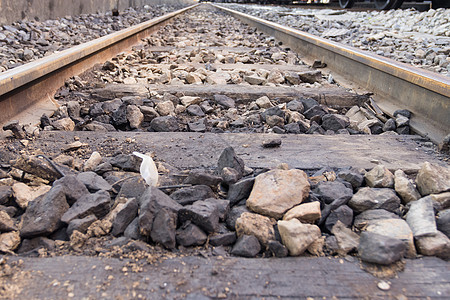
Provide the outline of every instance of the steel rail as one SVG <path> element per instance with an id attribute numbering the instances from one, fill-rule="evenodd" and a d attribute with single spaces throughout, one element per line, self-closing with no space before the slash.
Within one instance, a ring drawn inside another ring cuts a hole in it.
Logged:
<path id="1" fill-rule="evenodd" d="M 34 121 L 45 111 L 52 111 L 57 106 L 53 98 L 55 93 L 64 83 L 69 78 L 79 74 L 90 68 L 97 63 L 102 63 L 120 53 L 128 50 L 160 27 L 176 16 L 199 5 L 199 3 L 150 20 L 77 46 L 62 51 L 26 64 L 0 74 L 0 125 L 14 118 L 20 118 L 21 122 Z"/>
<path id="2" fill-rule="evenodd" d="M 239 12 L 214 4 L 209 4 L 225 12 L 251 26 L 255 27 L 265 33 L 272 36 L 301 55 L 308 60 L 318 59 L 327 64 L 330 71 L 374 93 L 374 99 L 383 111 L 390 116 L 397 109 L 408 109 L 413 113 L 410 122 L 411 128 L 416 132 L 438 143 L 450 132 L 450 79 L 442 75 L 421 69 L 348 46 L 319 37 L 294 29 Z"/>

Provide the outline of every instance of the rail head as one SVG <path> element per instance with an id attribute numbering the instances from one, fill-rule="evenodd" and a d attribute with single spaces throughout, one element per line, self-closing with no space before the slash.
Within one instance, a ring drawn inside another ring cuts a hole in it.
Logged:
<path id="1" fill-rule="evenodd" d="M 0 97 L 31 82 L 47 75 L 61 68 L 63 68 L 77 61 L 102 50 L 128 38 L 136 34 L 166 21 L 199 5 L 198 3 L 193 5 L 167 14 L 110 34 L 99 38 L 70 48 L 43 58 L 34 61 L 4 72 L 0 73 Z"/>
<path id="2" fill-rule="evenodd" d="M 392 114 L 394 110 L 399 108 L 410 110 L 413 114 L 411 125 L 414 131 L 438 143 L 450 132 L 450 78 L 430 71 L 424 70 L 346 45 L 328 40 L 308 33 L 214 4 L 208 4 L 239 19 L 243 22 L 255 27 L 265 33 L 273 36 L 298 53 L 309 60 L 318 59 L 326 63 L 329 70 L 373 93 L 376 100 L 380 102 L 380 106 L 385 113 Z"/>

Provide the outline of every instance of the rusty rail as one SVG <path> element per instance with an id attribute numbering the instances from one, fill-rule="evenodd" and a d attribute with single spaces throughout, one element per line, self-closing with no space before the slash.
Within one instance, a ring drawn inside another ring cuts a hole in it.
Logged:
<path id="1" fill-rule="evenodd" d="M 118 54 L 127 50 L 168 22 L 172 18 L 198 5 L 196 4 L 185 8 L 108 35 L 26 64 L 0 74 L 0 125 L 14 118 L 20 119 L 24 123 L 33 123 L 45 112 L 52 112 L 57 105 L 53 98 L 56 91 L 64 84 L 65 80 L 90 68 L 97 63 L 102 63 Z"/>
<path id="2" fill-rule="evenodd" d="M 216 5 L 210 4 L 215 7 L 230 14 L 245 23 L 258 29 L 267 34 L 272 36 L 303 56 L 307 60 L 320 60 L 326 63 L 330 71 L 374 93 L 374 100 L 384 112 L 390 115 L 397 109 L 408 109 L 413 113 L 410 123 L 411 127 L 415 132 L 428 137 L 435 142 L 440 142 L 450 131 L 450 79 L 439 74 L 424 70 L 345 45 L 312 35 L 307 33 Z"/>

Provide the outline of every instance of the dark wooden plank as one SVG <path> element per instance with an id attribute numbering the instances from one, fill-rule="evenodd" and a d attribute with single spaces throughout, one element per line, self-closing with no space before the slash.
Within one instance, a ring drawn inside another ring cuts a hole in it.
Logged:
<path id="1" fill-rule="evenodd" d="M 281 102 L 287 102 L 300 97 L 307 98 L 312 98 L 316 100 L 320 103 L 332 107 L 350 107 L 356 105 L 361 105 L 368 99 L 368 95 L 360 95 L 342 88 L 332 87 L 311 88 L 303 87 L 287 87 L 279 86 L 275 87 L 265 86 L 237 85 L 180 85 L 179 86 L 150 84 L 148 87 L 150 91 L 177 93 L 187 96 L 211 97 L 216 94 L 226 95 L 234 99 L 239 103 L 244 103 L 255 100 L 260 97 L 267 96 L 274 100 L 278 99 Z"/>
<path id="2" fill-rule="evenodd" d="M 432 257 L 406 261 L 405 270 L 389 280 L 391 289 L 383 291 L 378 288 L 379 279 L 360 269 L 358 261 L 353 258 L 350 262 L 345 259 L 300 257 L 257 259 L 189 256 L 169 259 L 157 264 L 149 264 L 144 261 L 132 262 L 142 267 L 141 272 L 132 272 L 127 259 L 122 260 L 109 258 L 64 256 L 44 258 L 20 258 L 23 261 L 21 267 L 16 269 L 14 276 L 1 278 L 3 285 L 15 291 L 14 299 L 68 299 L 70 292 L 74 299 L 81 299 L 88 296 L 92 299 L 137 299 L 140 294 L 143 299 L 183 299 L 190 294 L 207 296 L 213 298 L 226 296 L 227 299 L 304 299 L 308 297 L 319 299 L 376 299 L 445 299 L 450 293 L 450 263 Z M 9 258 L 8 262 L 17 261 L 19 258 Z M 128 271 L 124 272 L 123 267 L 128 267 Z"/>
<path id="3" fill-rule="evenodd" d="M 177 132 L 166 133 L 134 132 L 111 132 L 107 133 L 89 132 L 42 132 L 41 138 L 34 141 L 30 146 L 50 155 L 56 155 L 68 144 L 73 142 L 75 136 L 79 137 L 80 141 L 88 144 L 91 150 L 110 155 L 115 152 L 131 153 L 132 151 L 151 152 L 155 153 L 157 161 L 164 161 L 174 166 L 185 169 L 198 168 L 215 168 L 219 156 L 226 146 L 233 146 L 240 157 L 244 159 L 247 166 L 257 168 L 272 168 L 282 163 L 287 163 L 292 168 L 299 168 L 305 170 L 316 170 L 326 166 L 340 168 L 352 166 L 358 168 L 370 169 L 379 163 L 383 164 L 391 170 L 402 169 L 409 172 L 416 172 L 424 161 L 439 163 L 434 157 L 418 149 L 416 142 L 417 136 L 377 136 L 362 135 L 354 136 L 340 135 L 330 136 L 308 135 L 242 134 L 224 134 Z M 268 149 L 261 146 L 262 142 L 276 138 L 281 138 L 283 144 L 277 148 Z"/>

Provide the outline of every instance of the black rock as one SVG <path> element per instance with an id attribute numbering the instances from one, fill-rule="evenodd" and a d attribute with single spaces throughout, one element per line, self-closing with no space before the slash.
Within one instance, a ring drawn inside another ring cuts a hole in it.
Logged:
<path id="1" fill-rule="evenodd" d="M 393 212 L 397 212 L 400 207 L 401 202 L 399 197 L 396 194 L 394 190 L 387 188 L 375 188 L 366 187 L 358 189 L 358 192 L 353 195 L 348 204 L 355 212 L 360 213 L 366 210 L 373 209 L 384 209 Z"/>
<path id="2" fill-rule="evenodd" d="M 47 126 L 51 126 L 51 121 L 49 117 L 45 114 L 43 114 L 40 119 L 40 124 L 41 128 L 45 128 Z"/>
<path id="3" fill-rule="evenodd" d="M 396 132 L 401 135 L 409 135 L 410 133 L 410 127 L 408 126 L 400 126 L 402 127 L 397 127 Z"/>
<path id="4" fill-rule="evenodd" d="M 236 237 L 236 233 L 234 232 L 226 232 L 228 233 L 223 233 L 217 234 L 210 236 L 209 240 L 209 244 L 213 246 L 226 246 L 231 245 L 235 243 L 237 238 Z"/>
<path id="5" fill-rule="evenodd" d="M 139 219 L 138 217 L 134 219 L 125 230 L 124 232 L 124 236 L 134 240 L 145 240 L 145 237 L 140 234 L 139 223 Z"/>
<path id="6" fill-rule="evenodd" d="M 342 205 L 337 208 L 331 211 L 325 222 L 325 227 L 330 233 L 333 226 L 338 222 L 336 221 L 341 221 L 345 226 L 349 227 L 352 225 L 353 221 L 353 210 L 349 207 L 346 205 Z"/>
<path id="7" fill-rule="evenodd" d="M 236 256 L 249 257 L 249 258 L 254 257 L 261 251 L 261 246 L 258 240 L 255 236 L 251 235 L 241 235 L 243 236 L 239 237 L 236 243 L 232 249 L 231 254 Z"/>
<path id="8" fill-rule="evenodd" d="M 127 105 L 125 104 L 121 104 L 120 107 L 111 114 L 111 123 L 116 127 L 122 128 L 128 124 L 128 121 L 126 113 L 127 113 Z"/>
<path id="9" fill-rule="evenodd" d="M 213 198 L 215 195 L 211 188 L 206 185 L 196 185 L 191 187 L 182 188 L 172 193 L 170 197 L 177 202 L 182 205 L 189 205 L 195 202 L 200 200 L 204 200 L 208 198 Z"/>
<path id="10" fill-rule="evenodd" d="M 447 209 L 440 211 L 437 216 L 439 217 L 436 220 L 437 229 L 443 233 L 448 237 L 450 238 L 450 209 Z"/>
<path id="11" fill-rule="evenodd" d="M 331 130 L 335 132 L 336 132 L 341 129 L 344 129 L 349 126 L 350 123 L 348 118 L 342 115 L 336 114 L 327 114 L 322 117 L 322 124 L 321 126 L 326 130 Z"/>
<path id="12" fill-rule="evenodd" d="M 67 234 L 67 226 L 62 226 L 64 227 L 61 227 L 50 235 L 49 238 L 56 241 L 56 240 L 63 241 L 69 241 L 70 239 L 70 238 Z"/>
<path id="13" fill-rule="evenodd" d="M 328 114 L 328 112 L 323 106 L 319 105 L 315 105 L 304 112 L 305 117 L 309 119 L 313 118 L 315 116 L 319 116 L 321 119 L 324 115 Z"/>
<path id="14" fill-rule="evenodd" d="M 89 115 L 93 118 L 103 115 L 105 113 L 102 107 L 103 103 L 99 102 L 92 104 L 89 109 Z"/>
<path id="15" fill-rule="evenodd" d="M 214 204 L 217 208 L 219 213 L 219 220 L 221 221 L 225 221 L 225 219 L 229 212 L 230 208 L 230 204 L 229 200 L 219 199 L 213 198 L 209 198 L 205 200 L 205 202 Z"/>
<path id="16" fill-rule="evenodd" d="M 47 236 L 59 229 L 62 224 L 60 220 L 69 208 L 64 192 L 64 190 L 60 185 L 55 187 L 52 187 L 50 191 L 34 200 L 29 203 L 27 208 L 22 217 L 22 227 L 20 231 L 21 238 L 27 238 L 39 236 Z"/>
<path id="17" fill-rule="evenodd" d="M 142 178 L 138 177 L 138 178 L 134 177 L 136 178 L 130 178 L 123 181 L 121 185 L 120 190 L 116 198 L 116 199 L 123 198 L 131 199 L 132 198 L 139 199 L 145 191 L 147 188 L 147 186 L 145 182 Z"/>
<path id="18" fill-rule="evenodd" d="M 273 148 L 281 146 L 282 142 L 281 139 L 270 139 L 272 140 L 265 141 L 264 140 L 262 144 L 263 148 Z"/>
<path id="19" fill-rule="evenodd" d="M 254 184 L 255 178 L 248 178 L 237 182 L 237 183 L 230 185 L 228 192 L 227 198 L 230 202 L 230 205 L 233 206 L 242 200 L 248 198 L 252 190 Z"/>
<path id="20" fill-rule="evenodd" d="M 222 180 L 222 178 L 218 176 L 211 174 L 204 170 L 198 169 L 194 169 L 196 170 L 191 170 L 187 178 L 185 179 L 184 183 L 188 184 L 197 185 L 207 185 L 212 187 L 216 187 Z"/>
<path id="21" fill-rule="evenodd" d="M 207 235 L 198 227 L 190 222 L 188 222 L 185 224 L 180 228 L 176 231 L 176 240 L 177 244 L 187 247 L 192 246 L 198 246 L 202 245 L 206 242 L 207 238 Z"/>
<path id="22" fill-rule="evenodd" d="M 264 121 L 266 121 L 266 117 L 269 116 L 277 116 L 283 118 L 281 119 L 285 119 L 285 113 L 282 109 L 277 106 L 272 107 L 268 108 L 267 108 L 261 115 Z"/>
<path id="23" fill-rule="evenodd" d="M 284 134 L 287 132 L 282 128 L 279 127 L 279 126 L 276 126 L 272 127 L 272 129 L 273 133 L 280 134 Z"/>
<path id="24" fill-rule="evenodd" d="M 311 98 L 302 98 L 300 99 L 299 99 L 302 103 L 304 107 L 304 111 L 305 111 L 315 106 L 319 105 L 319 104 L 315 99 Z"/>
<path id="25" fill-rule="evenodd" d="M 188 107 L 186 110 L 187 113 L 193 116 L 202 117 L 206 116 L 202 109 L 199 105 L 194 104 L 189 106 Z"/>
<path id="26" fill-rule="evenodd" d="M 66 232 L 69 237 L 70 237 L 75 230 L 85 234 L 88 228 L 93 222 L 97 221 L 97 217 L 96 216 L 92 214 L 85 217 L 81 219 L 74 219 L 69 222 Z"/>
<path id="27" fill-rule="evenodd" d="M 119 168 L 126 171 L 139 172 L 142 159 L 134 155 L 122 154 L 118 154 L 110 159 L 109 162 L 110 162 L 112 166 Z"/>
<path id="28" fill-rule="evenodd" d="M 156 215 L 160 209 L 165 208 L 172 211 L 176 213 L 183 207 L 156 187 L 148 187 L 142 196 L 139 200 L 139 223 L 140 233 L 145 236 L 150 236 L 152 230 L 154 219 Z"/>
<path id="29" fill-rule="evenodd" d="M 9 186 L 0 186 L 0 205 L 4 205 L 8 203 L 13 193 L 12 188 Z"/>
<path id="30" fill-rule="evenodd" d="M 17 252 L 17 253 L 22 254 L 35 250 L 37 250 L 43 248 L 48 250 L 52 250 L 55 248 L 55 244 L 54 240 L 44 237 L 35 237 L 37 238 L 29 239 L 25 239 L 23 240 L 21 245 Z"/>
<path id="31" fill-rule="evenodd" d="M 382 129 L 383 129 L 384 132 L 391 131 L 395 131 L 396 129 L 396 124 L 394 119 L 391 118 L 387 120 Z"/>
<path id="32" fill-rule="evenodd" d="M 398 110 L 394 111 L 393 116 L 396 117 L 399 115 L 401 115 L 409 119 L 411 118 L 411 113 L 410 111 L 405 109 L 400 109 L 402 110 Z"/>
<path id="33" fill-rule="evenodd" d="M 215 232 L 219 226 L 219 210 L 216 204 L 211 202 L 202 201 L 198 201 L 193 204 L 186 206 L 180 209 L 178 213 L 178 217 L 181 223 L 188 221 L 190 221 L 204 230 L 209 233 Z"/>
<path id="34" fill-rule="evenodd" d="M 379 264 L 386 265 L 393 263 L 403 258 L 403 256 L 406 250 L 406 245 L 402 240 L 378 234 L 370 232 L 362 232 L 360 236 L 360 240 L 358 248 L 358 253 L 361 259 L 367 262 Z"/>
<path id="35" fill-rule="evenodd" d="M 338 178 L 348 182 L 352 185 L 353 189 L 355 190 L 360 187 L 361 187 L 364 181 L 364 177 L 362 174 L 355 170 L 350 169 L 348 170 L 341 170 L 337 175 Z"/>
<path id="36" fill-rule="evenodd" d="M 229 97 L 225 95 L 214 95 L 214 99 L 216 103 L 226 108 L 234 108 L 235 106 L 235 101 Z"/>
<path id="37" fill-rule="evenodd" d="M 296 99 L 287 103 L 286 108 L 292 111 L 296 111 L 300 113 L 303 113 L 304 111 L 304 106 L 302 102 L 300 100 Z"/>
<path id="38" fill-rule="evenodd" d="M 288 256 L 288 250 L 283 244 L 278 241 L 274 240 L 272 240 L 268 242 L 268 246 L 269 250 L 273 253 L 274 256 L 280 258 Z"/>
<path id="39" fill-rule="evenodd" d="M 306 133 L 309 134 L 325 134 L 325 130 L 319 125 L 315 122 L 312 122 L 310 127 L 309 128 Z"/>
<path id="40" fill-rule="evenodd" d="M 206 128 L 205 119 L 200 119 L 200 120 L 192 122 L 190 122 L 186 125 L 188 125 L 188 130 L 191 132 L 206 132 L 207 126 Z"/>
<path id="41" fill-rule="evenodd" d="M 176 239 L 175 234 L 177 222 L 177 213 L 170 209 L 164 208 L 159 210 L 154 219 L 152 228 L 150 236 L 153 241 L 160 244 L 169 249 L 175 248 L 176 244 Z"/>
<path id="42" fill-rule="evenodd" d="M 245 165 L 243 160 L 237 156 L 233 148 L 232 147 L 228 147 L 223 150 L 223 151 L 220 156 L 218 162 L 217 170 L 221 171 L 226 167 L 232 168 L 239 172 L 239 174 L 243 175 L 244 171 Z"/>
<path id="43" fill-rule="evenodd" d="M 163 116 L 161 117 L 157 117 L 152 120 L 150 124 L 150 127 L 153 131 L 158 132 L 174 132 L 179 131 L 179 127 L 178 122 L 176 118 L 172 116 Z"/>
<path id="44" fill-rule="evenodd" d="M 226 217 L 226 224 L 229 229 L 235 231 L 236 229 L 235 227 L 236 221 L 241 215 L 241 214 L 245 212 L 249 212 L 249 210 L 245 207 L 247 206 L 236 206 L 232 208 L 231 209 Z"/>
<path id="45" fill-rule="evenodd" d="M 117 236 L 123 233 L 130 223 L 134 220 L 137 215 L 138 211 L 138 202 L 136 198 L 129 198 L 125 203 L 121 210 L 117 213 L 112 223 L 112 227 L 111 234 Z M 116 202 L 119 198 L 116 198 Z"/>
<path id="46" fill-rule="evenodd" d="M 53 182 L 53 187 L 58 186 L 58 185 L 62 187 L 66 197 L 66 199 L 69 205 L 73 205 L 78 199 L 85 195 L 89 194 L 89 191 L 84 183 L 77 179 L 77 177 L 73 175 L 67 175 Z"/>
<path id="47" fill-rule="evenodd" d="M 295 134 L 299 134 L 303 132 L 300 129 L 300 125 L 297 123 L 289 123 L 284 126 L 286 133 Z"/>
<path id="48" fill-rule="evenodd" d="M 104 179 L 102 177 L 91 171 L 87 172 L 85 172 L 79 173 L 76 177 L 76 179 L 83 183 L 88 189 L 88 190 L 92 192 L 96 192 L 102 190 L 106 191 L 110 191 L 112 190 L 112 186 Z"/>
<path id="49" fill-rule="evenodd" d="M 353 195 L 353 191 L 342 183 L 337 181 L 323 181 L 318 184 L 314 190 L 315 193 L 319 195 L 321 200 L 328 204 L 332 203 L 335 200 L 339 198 L 344 198 L 348 201 Z"/>
<path id="50" fill-rule="evenodd" d="M 113 168 L 110 162 L 105 162 L 100 164 L 95 167 L 94 172 L 100 175 L 103 175 L 105 173 L 113 170 Z"/>
<path id="51" fill-rule="evenodd" d="M 10 121 L 10 122 L 3 126 L 3 130 L 11 130 L 15 138 L 19 139 L 23 139 L 26 138 L 26 134 L 22 127 L 17 120 L 13 120 L 15 121 Z"/>
<path id="52" fill-rule="evenodd" d="M 76 201 L 65 213 L 61 218 L 61 221 L 67 224 L 71 221 L 75 219 L 80 219 L 85 217 L 93 213 L 99 219 L 105 216 L 109 212 L 111 199 L 109 193 L 103 190 L 102 190 L 92 194 L 88 194 L 83 196 Z"/>

